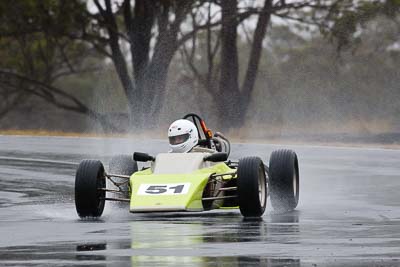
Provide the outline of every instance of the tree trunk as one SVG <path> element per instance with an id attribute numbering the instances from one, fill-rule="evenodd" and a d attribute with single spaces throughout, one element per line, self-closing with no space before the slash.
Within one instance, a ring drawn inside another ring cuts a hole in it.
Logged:
<path id="1" fill-rule="evenodd" d="M 190 10 L 192 1 L 167 1 L 145 0 L 136 0 L 132 13 L 131 0 L 125 0 L 122 7 L 125 27 L 128 33 L 132 64 L 133 70 L 131 78 L 128 73 L 126 59 L 122 57 L 121 49 L 119 43 L 118 26 L 116 18 L 117 14 L 111 14 L 110 0 L 105 0 L 106 6 L 106 10 L 95 0 L 96 5 L 105 20 L 109 38 L 109 43 L 112 53 L 112 59 L 128 100 L 131 117 L 131 128 L 135 129 L 140 128 L 151 128 L 156 125 L 164 98 L 169 66 L 177 47 L 178 32 L 181 24 L 186 15 Z M 153 50 L 153 54 L 150 59 L 150 43 L 152 36 L 152 30 L 157 22 L 158 28 L 158 35 Z M 175 15 L 173 21 L 170 21 L 171 13 Z"/>
<path id="2" fill-rule="evenodd" d="M 133 97 L 130 101 L 132 117 L 136 119 L 132 122 L 132 127 L 142 129 L 150 129 L 157 125 L 160 111 L 162 107 L 162 102 L 164 98 L 166 82 L 168 73 L 169 63 L 167 62 L 158 64 L 155 62 L 149 66 L 142 78 L 143 80 L 136 82 L 141 86 L 136 87 L 136 91 L 141 92 L 142 98 Z"/>
<path id="3" fill-rule="evenodd" d="M 132 13 L 131 0 L 125 0 L 123 4 L 124 19 L 125 27 L 127 31 L 129 39 L 130 47 L 133 81 L 135 86 L 127 93 L 128 103 L 130 111 L 130 116 L 131 120 L 130 125 L 131 128 L 142 128 L 146 119 L 144 115 L 148 112 L 146 108 L 148 105 L 149 99 L 144 99 L 144 93 L 147 87 L 146 83 L 146 70 L 149 64 L 149 60 L 151 33 L 154 23 L 155 23 L 156 13 L 155 1 L 141 0 L 136 0 L 133 10 L 133 18 Z"/>
<path id="4" fill-rule="evenodd" d="M 222 128 L 225 129 L 235 126 L 235 118 L 241 111 L 239 106 L 240 98 L 240 94 L 238 80 L 239 67 L 238 62 L 237 39 L 237 0 L 227 0 L 225 1 L 221 1 L 222 17 L 221 30 L 221 63 L 219 88 L 213 98 L 217 108 L 219 116 L 219 123 Z"/>
<path id="5" fill-rule="evenodd" d="M 240 114 L 242 115 L 239 119 L 239 123 L 242 124 L 244 123 L 246 112 L 248 109 L 251 99 L 252 92 L 254 91 L 255 83 L 257 76 L 259 65 L 260 60 L 262 55 L 262 43 L 266 34 L 267 28 L 270 21 L 272 4 L 272 0 L 265 0 L 263 8 L 257 22 L 256 28 L 254 32 L 252 45 L 249 59 L 245 77 L 242 85 L 241 92 L 241 105 L 243 112 Z"/>
<path id="6" fill-rule="evenodd" d="M 265 0 L 264 5 L 259 16 L 254 34 L 245 77 L 241 89 L 238 80 L 239 70 L 237 44 L 236 46 L 238 21 L 237 0 L 228 0 L 226 1 L 221 1 L 222 15 L 221 44 L 221 73 L 218 93 L 214 97 L 218 112 L 220 125 L 225 129 L 242 127 L 244 125 L 247 112 L 251 100 L 251 96 L 254 89 L 256 79 L 260 60 L 262 52 L 262 43 L 265 36 L 267 27 L 269 23 L 272 5 L 272 0 Z"/>

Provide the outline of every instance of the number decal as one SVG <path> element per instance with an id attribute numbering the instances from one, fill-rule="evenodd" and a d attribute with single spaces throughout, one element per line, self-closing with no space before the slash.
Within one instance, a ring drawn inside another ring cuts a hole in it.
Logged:
<path id="1" fill-rule="evenodd" d="M 161 194 L 167 192 L 167 186 L 161 185 L 163 186 L 152 185 L 147 188 L 145 192 L 148 194 Z"/>
<path id="2" fill-rule="evenodd" d="M 170 189 L 174 189 L 174 194 L 180 194 L 184 188 L 184 185 L 178 185 L 176 186 L 168 188 Z"/>
<path id="3" fill-rule="evenodd" d="M 137 195 L 172 195 L 187 194 L 189 190 L 190 186 L 190 183 L 184 183 L 182 184 L 141 184 L 138 190 Z"/>

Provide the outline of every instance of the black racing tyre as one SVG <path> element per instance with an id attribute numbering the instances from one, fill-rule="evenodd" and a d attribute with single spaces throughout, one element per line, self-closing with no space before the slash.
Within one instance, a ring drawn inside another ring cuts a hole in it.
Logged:
<path id="1" fill-rule="evenodd" d="M 237 186 L 238 202 L 241 214 L 245 217 L 258 217 L 262 216 L 265 210 L 267 202 L 267 186 L 264 165 L 261 159 L 257 157 L 247 157 L 240 160 L 238 165 L 237 172 Z"/>
<path id="2" fill-rule="evenodd" d="M 138 170 L 138 166 L 136 161 L 134 161 L 131 155 L 117 155 L 112 157 L 109 163 L 109 173 L 113 174 L 126 175 L 130 176 Z M 130 198 L 129 189 L 129 181 L 121 185 L 121 189 L 124 193 L 123 194 L 113 193 L 109 193 L 111 197 L 121 198 L 119 197 Z M 107 179 L 107 188 L 117 190 L 118 188 L 111 182 Z M 113 177 L 112 179 L 117 182 L 126 182 L 126 179 Z"/>
<path id="3" fill-rule="evenodd" d="M 100 161 L 96 160 L 83 160 L 79 165 L 76 173 L 75 182 L 75 201 L 76 209 L 78 214 L 81 218 L 86 217 L 100 217 L 103 213 L 105 202 L 105 191 L 98 189 L 106 187 L 106 180 L 105 173 L 103 165 Z"/>
<path id="4" fill-rule="evenodd" d="M 270 187 L 269 185 L 272 208 L 277 211 L 290 211 L 296 208 L 299 200 L 299 171 L 297 155 L 294 151 L 288 150 L 278 150 L 273 152 L 272 152 L 269 163 L 269 175 Z"/>

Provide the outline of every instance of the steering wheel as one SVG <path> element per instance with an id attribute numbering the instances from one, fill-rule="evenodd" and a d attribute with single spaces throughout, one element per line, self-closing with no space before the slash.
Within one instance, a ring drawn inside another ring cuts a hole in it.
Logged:
<path id="1" fill-rule="evenodd" d="M 195 125 L 198 131 L 199 143 L 204 142 L 204 144 L 210 147 L 211 145 L 210 141 L 213 135 L 210 129 L 208 129 L 203 119 L 198 115 L 194 113 L 189 113 L 184 116 L 183 119 L 191 119 Z M 202 132 L 204 136 L 204 138 L 203 139 L 200 132 Z M 202 131 L 200 131 L 200 128 L 201 128 Z"/>

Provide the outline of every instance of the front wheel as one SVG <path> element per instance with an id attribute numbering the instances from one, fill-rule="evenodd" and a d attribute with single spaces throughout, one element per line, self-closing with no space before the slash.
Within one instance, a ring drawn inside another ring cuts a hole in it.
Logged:
<path id="1" fill-rule="evenodd" d="M 277 150 L 272 153 L 270 158 L 269 165 L 270 193 L 272 207 L 277 211 L 290 211 L 296 208 L 299 200 L 299 171 L 297 155 L 294 151 L 288 150 Z"/>
<path id="2" fill-rule="evenodd" d="M 241 213 L 244 217 L 258 217 L 262 216 L 265 210 L 267 201 L 267 186 L 264 165 L 261 159 L 257 157 L 248 157 L 240 160 L 238 165 L 237 172 L 237 184 L 238 202 Z"/>
<path id="3" fill-rule="evenodd" d="M 106 182 L 105 173 L 103 165 L 100 161 L 96 160 L 83 160 L 79 165 L 76 173 L 75 182 L 75 204 L 78 215 L 82 218 L 85 217 L 100 217 L 103 213 L 105 202 L 105 193 L 104 189 L 106 186 Z"/>

